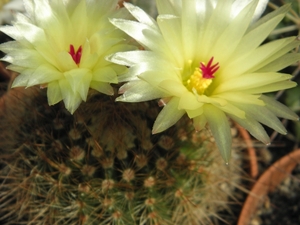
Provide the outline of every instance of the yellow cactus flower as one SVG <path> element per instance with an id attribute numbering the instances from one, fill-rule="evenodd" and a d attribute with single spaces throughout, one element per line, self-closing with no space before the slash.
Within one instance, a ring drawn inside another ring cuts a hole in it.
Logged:
<path id="1" fill-rule="evenodd" d="M 126 82 L 119 90 L 120 96 L 116 100 L 127 102 L 137 102 L 155 99 L 160 99 L 159 103 L 164 106 L 153 125 L 153 133 L 161 132 L 174 124 L 185 114 L 192 118 L 195 130 L 201 130 L 208 124 L 224 160 L 229 163 L 231 148 L 231 135 L 228 117 L 232 119 L 248 130 L 254 137 L 267 144 L 271 141 L 261 124 L 267 125 L 280 133 L 285 134 L 286 130 L 277 117 L 281 117 L 289 119 L 298 119 L 297 115 L 280 103 L 262 94 L 269 92 L 286 89 L 293 87 L 297 84 L 291 81 L 292 75 L 276 72 L 300 59 L 300 53 L 288 53 L 300 43 L 296 37 L 285 38 L 261 45 L 264 40 L 283 18 L 290 6 L 284 6 L 257 21 L 252 20 L 257 17 L 256 10 L 258 0 L 243 1 L 243 6 L 239 5 L 242 1 L 228 0 L 224 1 L 204 0 L 156 0 L 159 14 L 156 21 L 139 8 L 129 4 L 124 5 L 137 20 L 110 19 L 114 25 L 132 37 L 144 47 L 145 51 L 130 51 L 111 55 L 108 59 L 113 62 L 130 67 L 127 72 L 119 76 L 119 81 Z"/>
<path id="2" fill-rule="evenodd" d="M 8 69 L 21 73 L 13 82 L 13 87 L 39 85 L 43 88 L 47 87 L 47 93 L 49 105 L 53 105 L 63 100 L 66 108 L 72 113 L 76 110 L 82 101 L 86 101 L 89 87 L 108 95 L 113 95 L 113 90 L 109 83 L 118 83 L 117 75 L 125 70 L 126 66 L 115 65 L 105 59 L 106 56 L 115 52 L 133 50 L 132 46 L 125 43 L 125 34 L 116 28 L 109 22 L 108 18 L 112 17 L 119 18 L 129 18 L 130 15 L 125 8 L 119 8 L 118 4 L 118 0 L 80 0 L 76 1 L 72 0 L 24 0 L 24 5 L 26 10 L 26 14 L 16 14 L 16 20 L 12 26 L 2 26 L 0 30 L 15 40 L 1 45 L 0 50 L 8 54 L 2 60 L 12 63 L 8 67 Z"/>

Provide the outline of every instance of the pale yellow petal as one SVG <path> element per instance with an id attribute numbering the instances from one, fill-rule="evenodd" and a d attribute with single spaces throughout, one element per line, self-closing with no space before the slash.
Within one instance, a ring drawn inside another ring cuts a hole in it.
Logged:
<path id="1" fill-rule="evenodd" d="M 202 104 L 202 106 L 194 110 L 192 110 L 186 109 L 186 112 L 189 118 L 193 119 L 203 114 L 203 107 L 201 107 L 205 104 Z"/>
<path id="2" fill-rule="evenodd" d="M 223 81 L 237 76 L 241 74 L 254 72 L 258 70 L 269 63 L 282 55 L 286 53 L 298 45 L 294 37 L 289 38 L 281 39 L 266 44 L 243 56 L 227 65 L 222 72 L 222 74 L 227 74 L 219 78 Z"/>
<path id="3" fill-rule="evenodd" d="M 191 110 L 195 110 L 203 106 L 203 103 L 198 101 L 196 96 L 192 93 L 186 90 L 185 92 L 181 93 L 180 97 L 179 106 L 178 104 L 178 109 Z"/>
<path id="4" fill-rule="evenodd" d="M 75 25 L 76 25 L 76 36 L 75 34 L 72 38 L 72 44 L 77 47 L 81 45 L 84 43 L 87 37 L 88 22 L 88 17 L 86 16 L 88 12 L 87 11 L 86 6 L 86 2 L 84 1 L 80 1 L 72 14 L 72 15 L 70 19 L 72 24 Z"/>
<path id="5" fill-rule="evenodd" d="M 286 134 L 286 132 L 287 132 L 285 128 L 282 124 L 280 120 L 275 116 L 275 114 L 266 107 L 263 106 L 253 105 L 239 104 L 238 107 L 245 111 L 247 116 L 248 117 L 256 120 L 257 121 L 266 125 L 278 132 L 282 134 Z"/>
<path id="6" fill-rule="evenodd" d="M 90 87 L 98 91 L 107 95 L 112 95 L 114 94 L 114 90 L 113 89 L 109 84 L 105 82 L 101 82 L 92 80 L 90 84 Z"/>
<path id="7" fill-rule="evenodd" d="M 262 106 L 265 105 L 263 101 L 259 99 L 260 97 L 260 95 L 256 95 L 248 94 L 241 92 L 226 92 L 218 95 L 214 95 L 215 98 L 220 98 L 225 99 L 228 101 L 233 101 L 233 102 L 249 104 L 262 105 Z"/>
<path id="8" fill-rule="evenodd" d="M 64 51 L 62 52 L 61 52 L 57 55 L 59 63 L 59 70 L 63 71 L 67 71 L 72 70 L 77 68 L 77 65 L 76 64 L 69 53 L 65 51 Z"/>
<path id="9" fill-rule="evenodd" d="M 196 131 L 200 131 L 204 128 L 207 123 L 207 121 L 206 117 L 202 114 L 194 118 L 193 119 L 193 124 L 195 128 Z"/>
<path id="10" fill-rule="evenodd" d="M 158 89 L 156 89 L 149 85 L 148 83 L 141 80 L 136 80 L 138 81 L 132 81 L 125 84 L 119 89 L 119 94 L 123 94 L 115 100 L 119 101 L 130 102 L 135 102 L 146 101 L 156 99 L 167 96 L 171 96 L 165 94 L 161 91 Z"/>
<path id="11" fill-rule="evenodd" d="M 234 115 L 239 118 L 244 119 L 245 119 L 246 115 L 244 110 L 240 108 L 238 104 L 235 105 L 230 102 L 226 103 L 228 104 L 222 106 L 218 105 L 215 104 L 215 106 L 224 112 L 228 113 L 226 114 L 230 114 Z"/>
<path id="12" fill-rule="evenodd" d="M 157 51 L 163 51 L 165 47 L 162 47 L 165 45 L 159 44 L 164 42 L 159 31 L 157 28 L 150 27 L 149 25 L 144 24 L 133 21 L 123 20 L 124 19 L 119 19 L 113 18 L 115 19 L 110 19 L 110 22 L 117 27 L 121 29 L 130 36 L 134 38 L 138 42 L 148 50 L 149 49 Z"/>
<path id="13" fill-rule="evenodd" d="M 22 71 L 22 73 L 17 76 L 14 80 L 12 84 L 12 88 L 16 87 L 27 86 L 29 80 L 32 74 L 36 70 L 32 69 L 26 69 Z"/>
<path id="14" fill-rule="evenodd" d="M 169 51 L 166 52 L 166 53 L 170 59 L 174 59 L 177 66 L 180 67 L 183 65 L 185 58 L 184 60 L 184 55 L 182 54 L 183 50 L 183 46 L 181 45 L 182 41 L 182 37 L 178 34 L 178 30 L 182 29 L 181 28 L 180 20 L 178 17 L 172 16 L 171 16 L 162 15 L 158 16 L 157 21 L 164 39 L 169 41 L 164 42 L 166 46 L 168 46 Z"/>
<path id="15" fill-rule="evenodd" d="M 252 51 L 260 45 L 267 37 L 283 18 L 285 13 L 281 13 L 277 15 L 264 21 L 263 23 L 262 21 L 258 24 L 257 22 L 257 25 L 253 26 L 249 29 L 247 33 L 242 39 L 235 51 L 230 60 L 234 61 L 234 60 L 239 58 L 245 54 L 246 54 Z M 286 9 L 285 12 L 287 12 Z"/>
<path id="16" fill-rule="evenodd" d="M 203 25 L 203 30 L 198 30 L 202 32 L 198 35 L 199 41 L 197 45 L 201 50 L 199 53 L 202 58 L 210 58 L 211 56 L 211 50 L 220 36 L 224 31 L 227 27 L 230 22 L 230 19 L 229 14 L 230 10 L 233 0 L 229 0 L 225 1 L 218 1 L 216 6 L 210 15 L 205 15 L 207 16 L 207 20 Z M 223 15 L 225 16 L 220 16 Z"/>
<path id="17" fill-rule="evenodd" d="M 196 43 L 197 37 L 197 19 L 198 21 L 196 10 L 196 0 L 190 0 L 188 1 L 182 1 L 182 9 L 181 26 L 182 32 L 181 30 L 182 40 L 182 49 L 183 49 L 182 53 L 185 59 L 193 59 L 197 50 L 195 48 L 194 43 Z M 180 30 L 180 27 L 176 28 Z M 185 24 L 189 24 L 188 26 Z"/>
<path id="18" fill-rule="evenodd" d="M 47 64 L 44 64 L 40 66 L 31 74 L 30 79 L 28 79 L 28 82 L 26 86 L 33 86 L 39 84 L 46 84 L 53 81 L 63 78 L 63 73 L 62 73 L 58 71 L 53 67 L 52 66 Z"/>
<path id="19" fill-rule="evenodd" d="M 188 93 L 186 92 L 191 93 L 189 92 L 188 92 L 185 86 L 183 86 L 182 82 L 175 80 L 162 80 L 158 85 L 158 87 L 162 89 L 171 96 L 175 96 L 180 97 L 184 94 Z"/>
<path id="20" fill-rule="evenodd" d="M 82 101 L 82 98 L 81 98 L 79 93 L 73 91 L 69 83 L 66 79 L 63 79 L 59 80 L 59 86 L 62 98 L 63 98 L 64 104 L 67 110 L 68 110 L 72 115 L 75 111 L 79 106 Z"/>
<path id="21" fill-rule="evenodd" d="M 59 82 L 57 81 L 56 81 L 49 83 L 47 86 L 47 91 L 48 103 L 49 105 L 53 105 L 59 102 L 63 99 L 61 91 L 59 84 Z"/>
<path id="22" fill-rule="evenodd" d="M 176 123 L 185 113 L 185 111 L 183 110 L 178 110 L 178 107 L 179 99 L 175 97 L 173 97 L 163 108 L 156 119 L 154 124 L 152 132 L 153 134 L 161 132 L 167 129 Z"/>
<path id="23" fill-rule="evenodd" d="M 221 154 L 226 163 L 229 163 L 230 156 L 231 154 L 231 149 L 232 139 L 230 126 L 227 118 L 224 112 L 223 112 L 219 109 L 216 107 L 209 104 L 205 104 L 207 105 L 204 105 L 204 115 L 207 120 L 207 122 L 213 135 L 215 139 L 215 141 Z"/>
<path id="24" fill-rule="evenodd" d="M 266 72 L 279 71 L 294 63 L 295 63 L 300 60 L 300 54 L 298 53 L 291 53 L 284 55 L 266 65 L 259 69 L 257 72 Z"/>
<path id="25" fill-rule="evenodd" d="M 173 5 L 171 1 L 156 1 L 158 12 L 159 10 L 159 14 L 166 14 L 175 15 L 179 13 L 176 8 L 174 4 Z M 180 2 L 179 0 L 178 2 Z"/>
<path id="26" fill-rule="evenodd" d="M 234 115 L 230 114 L 227 115 L 240 125 L 249 131 L 252 136 L 266 144 L 270 144 L 270 139 L 263 126 L 254 119 L 250 117 L 242 118 L 242 119 Z"/>
<path id="27" fill-rule="evenodd" d="M 221 62 L 226 63 L 230 58 L 230 57 L 237 47 L 242 39 L 252 19 L 256 6 L 255 1 L 253 1 L 253 2 L 247 5 L 229 24 L 223 33 L 221 34 L 211 50 L 211 55 L 212 55 Z"/>
<path id="28" fill-rule="evenodd" d="M 92 74 L 91 72 L 87 72 L 81 80 L 80 83 L 79 83 L 76 91 L 78 92 L 80 96 L 83 101 L 86 101 L 92 78 Z"/>
<path id="29" fill-rule="evenodd" d="M 254 87 L 250 89 L 245 90 L 244 92 L 247 93 L 252 94 L 256 94 L 267 93 L 276 91 L 288 89 L 297 86 L 297 84 L 296 82 L 288 81 L 280 81 L 282 82 L 278 82 L 270 84 L 264 85 L 265 86 Z"/>
<path id="30" fill-rule="evenodd" d="M 222 82 L 220 81 L 221 84 L 218 86 L 216 88 L 213 92 L 214 95 L 220 95 L 225 92 L 238 92 L 236 91 L 242 92 L 246 91 L 249 89 L 256 88 L 274 83 L 291 79 L 292 77 L 291 75 L 287 74 L 272 72 L 267 72 L 265 73 L 254 73 L 244 74 L 232 79 L 228 79 L 227 81 Z"/>
<path id="31" fill-rule="evenodd" d="M 150 26 L 156 28 L 157 24 L 156 26 L 155 20 L 141 9 L 139 7 L 135 6 L 132 4 L 124 2 L 124 5 L 129 12 L 140 22 L 142 23 Z"/>
<path id="32" fill-rule="evenodd" d="M 98 69 L 93 72 L 93 77 L 92 79 L 96 81 L 106 82 L 111 83 L 117 83 L 118 81 L 116 72 L 110 67 L 103 67 Z"/>
<path id="33" fill-rule="evenodd" d="M 84 78 L 85 78 L 86 74 L 90 73 L 91 72 L 87 69 L 82 69 L 76 68 L 78 69 L 75 69 L 68 71 L 64 73 L 64 77 L 66 78 L 69 83 L 71 88 L 72 88 L 73 92 L 76 92 L 78 87 L 81 83 Z"/>
<path id="34" fill-rule="evenodd" d="M 221 106 L 225 106 L 227 103 L 228 102 L 224 99 L 219 98 L 215 98 L 212 96 L 209 97 L 205 95 L 197 95 L 197 98 L 198 102 L 205 103 L 213 104 L 216 105 Z"/>
<path id="35" fill-rule="evenodd" d="M 259 98 L 262 99 L 265 103 L 267 108 L 271 111 L 278 117 L 285 118 L 291 120 L 297 120 L 299 119 L 298 115 L 291 110 L 286 106 L 279 102 L 271 98 L 264 95 L 263 95 Z"/>

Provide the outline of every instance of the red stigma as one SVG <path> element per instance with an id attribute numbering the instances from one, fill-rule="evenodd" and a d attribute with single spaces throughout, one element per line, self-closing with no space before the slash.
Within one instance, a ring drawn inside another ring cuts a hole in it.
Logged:
<path id="1" fill-rule="evenodd" d="M 82 47 L 81 45 L 75 53 L 75 50 L 73 45 L 70 45 L 70 49 L 69 53 L 72 57 L 74 61 L 77 65 L 80 63 L 82 52 Z"/>
<path id="2" fill-rule="evenodd" d="M 200 63 L 200 68 L 202 72 L 202 77 L 206 79 L 210 79 L 214 78 L 214 74 L 219 68 L 219 63 L 217 63 L 213 65 L 212 64 L 214 57 L 212 57 L 209 61 L 207 65 L 207 67 L 204 63 Z"/>

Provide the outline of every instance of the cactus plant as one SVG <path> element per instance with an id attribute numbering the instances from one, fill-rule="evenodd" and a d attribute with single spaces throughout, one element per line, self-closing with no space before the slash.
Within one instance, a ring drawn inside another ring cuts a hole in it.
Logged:
<path id="1" fill-rule="evenodd" d="M 172 128 L 160 134 L 151 135 L 151 128 L 159 110 L 155 102 L 127 104 L 114 102 L 114 98 L 91 92 L 87 102 L 81 105 L 73 116 L 60 104 L 52 107 L 48 106 L 45 92 L 31 88 L 25 92 L 19 89 L 10 91 L 1 99 L 7 103 L 0 116 L 0 130 L 2 130 L 0 138 L 0 220 L 1 224 L 64 224 L 131 225 L 135 224 L 150 225 L 186 224 L 184 225 L 208 224 L 222 216 L 217 213 L 227 208 L 228 197 L 234 196 L 232 182 L 238 182 L 239 174 L 235 166 L 236 158 L 230 165 L 226 166 L 211 139 L 211 135 L 207 131 L 195 132 L 189 120 L 184 118 Z"/>

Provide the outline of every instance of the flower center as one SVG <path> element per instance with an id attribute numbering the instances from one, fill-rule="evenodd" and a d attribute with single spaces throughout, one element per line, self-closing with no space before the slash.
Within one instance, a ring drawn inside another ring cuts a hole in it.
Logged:
<path id="1" fill-rule="evenodd" d="M 195 91 L 200 95 L 204 94 L 205 91 L 209 86 L 212 82 L 213 77 L 214 79 L 214 74 L 219 68 L 219 63 L 217 63 L 213 65 L 212 64 L 214 57 L 212 57 L 209 61 L 207 65 L 204 65 L 206 64 L 202 62 L 200 63 L 200 67 L 195 68 L 194 72 L 187 81 L 187 86 L 189 90 L 195 92 Z"/>
<path id="2" fill-rule="evenodd" d="M 80 63 L 82 52 L 82 47 L 81 45 L 75 53 L 75 49 L 73 45 L 70 45 L 70 49 L 69 53 L 72 57 L 74 61 L 77 65 Z"/>

